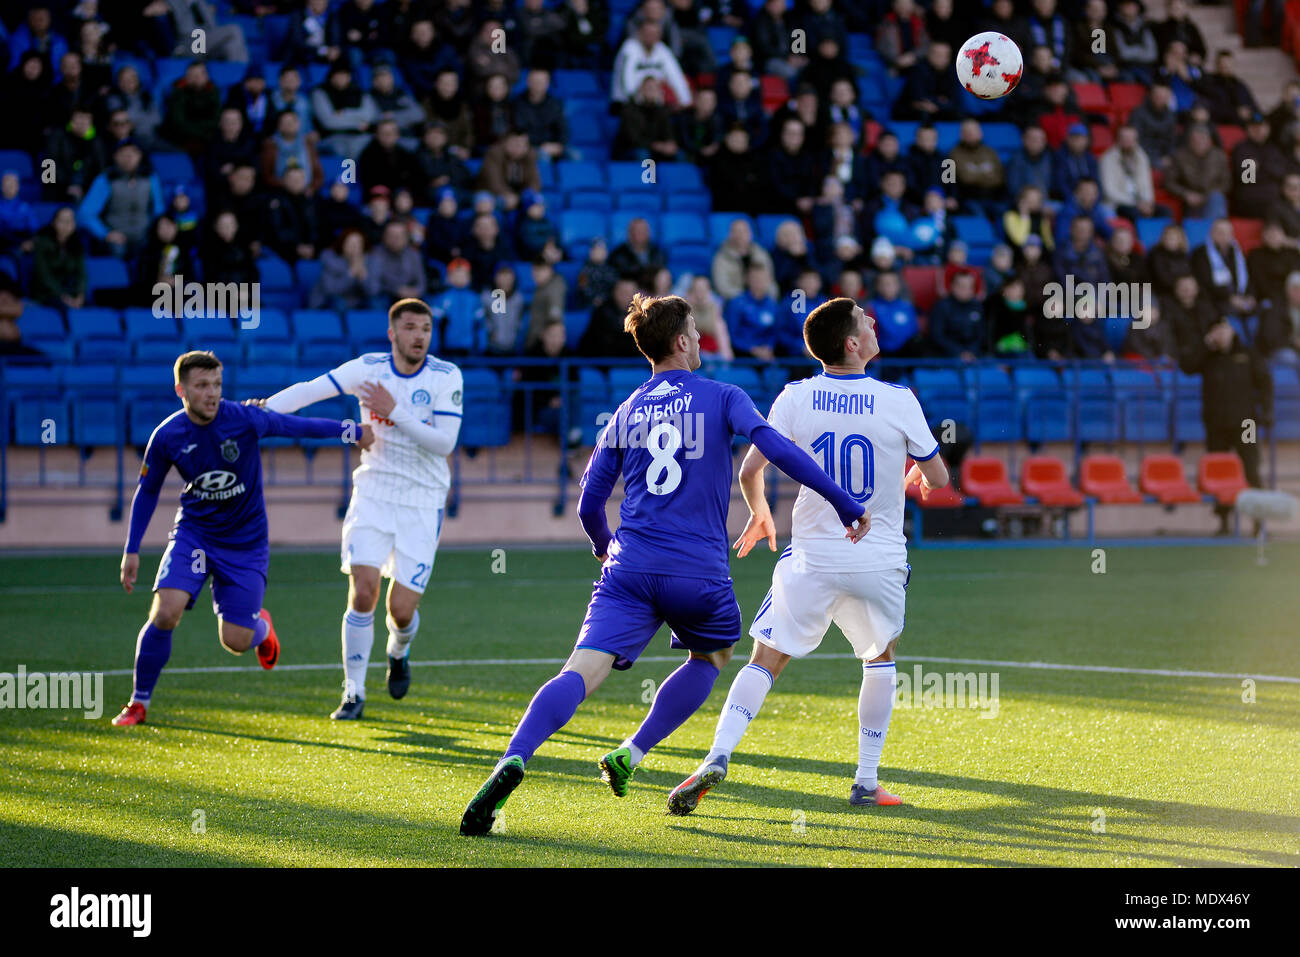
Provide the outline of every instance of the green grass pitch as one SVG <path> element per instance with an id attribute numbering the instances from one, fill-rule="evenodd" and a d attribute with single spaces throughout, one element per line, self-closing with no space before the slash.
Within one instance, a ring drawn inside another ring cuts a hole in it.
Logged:
<path id="1" fill-rule="evenodd" d="M 108 722 L 129 696 L 129 676 L 107 675 L 103 718 L 64 710 L 0 710 L 0 865 L 132 866 L 895 865 L 1300 865 L 1300 633 L 1296 621 L 1300 545 L 1277 543 L 1261 568 L 1252 548 L 1110 548 L 1100 575 L 1090 549 L 916 551 L 899 672 L 912 674 L 914 657 L 995 660 L 1000 666 L 920 661 L 925 671 L 997 672 L 998 713 L 985 719 L 976 708 L 895 708 L 880 779 L 906 802 L 898 808 L 850 808 L 846 799 L 856 759 L 856 700 L 860 671 L 834 628 L 816 658 L 790 664 L 733 759 L 731 777 L 687 819 L 664 814 L 666 795 L 703 756 L 731 680 L 751 647 L 747 636 L 702 710 L 651 754 L 622 801 L 599 782 L 596 760 L 642 720 L 652 688 L 677 666 L 662 631 L 635 669 L 613 675 L 531 762 L 528 775 L 504 809 L 501 833 L 475 840 L 458 836 L 459 815 L 499 755 L 530 697 L 571 649 L 597 567 L 583 551 L 507 549 L 505 574 L 494 574 L 489 549 L 442 552 L 424 602 L 413 658 L 415 683 L 405 701 L 388 699 L 381 666 L 370 670 L 366 721 L 338 725 L 326 719 L 339 697 L 338 638 L 346 586 L 332 554 L 275 553 L 267 599 L 283 644 L 282 666 L 327 665 L 263 673 L 250 655 L 235 660 L 219 648 L 207 592 L 180 626 L 146 726 L 116 730 Z M 0 561 L 0 671 L 129 670 L 158 554 L 140 569 L 146 588 L 127 598 L 116 585 L 116 557 L 7 558 Z M 766 590 L 775 555 L 759 553 L 732 564 L 746 627 Z M 1244 688 L 1242 678 L 1140 673 L 1142 669 L 1292 676 Z M 1112 667 L 1119 671 L 1026 668 L 1028 662 Z M 384 635 L 380 616 L 373 659 L 382 663 Z"/>

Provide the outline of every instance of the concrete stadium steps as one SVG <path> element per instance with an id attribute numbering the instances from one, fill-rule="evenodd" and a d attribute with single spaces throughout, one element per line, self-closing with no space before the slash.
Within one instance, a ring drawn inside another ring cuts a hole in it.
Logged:
<path id="1" fill-rule="evenodd" d="M 1250 88 L 1263 111 L 1268 112 L 1280 101 L 1285 84 L 1296 77 L 1297 73 L 1294 61 L 1278 47 L 1244 48 L 1243 39 L 1236 31 L 1234 8 L 1230 3 L 1224 6 L 1196 5 L 1190 8 L 1189 14 L 1202 33 L 1212 65 L 1212 58 L 1219 49 L 1228 49 L 1234 52 L 1236 74 Z M 1151 15 L 1163 17 L 1162 12 L 1158 10 Z"/>

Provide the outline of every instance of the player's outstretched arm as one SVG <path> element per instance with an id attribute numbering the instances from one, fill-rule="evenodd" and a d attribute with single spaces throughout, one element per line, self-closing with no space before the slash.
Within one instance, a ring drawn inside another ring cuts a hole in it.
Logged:
<path id="1" fill-rule="evenodd" d="M 750 439 L 770 462 L 793 480 L 812 489 L 828 501 L 836 511 L 839 518 L 849 532 L 848 537 L 857 543 L 870 529 L 870 515 L 863 504 L 857 501 L 832 481 L 810 456 L 770 425 L 765 425 L 750 432 Z"/>
<path id="2" fill-rule="evenodd" d="M 776 537 L 774 523 L 765 496 L 764 470 L 769 463 L 767 458 L 752 444 L 741 465 L 739 479 L 742 494 L 751 514 L 746 526 L 741 535 L 733 545 L 739 558 L 745 557 L 760 540 L 767 538 L 770 551 L 776 552 Z"/>
<path id="3" fill-rule="evenodd" d="M 373 440 L 373 433 L 368 425 L 358 425 L 355 421 L 287 415 L 267 409 L 248 407 L 250 415 L 265 417 L 258 427 L 259 436 L 278 436 L 292 438 L 334 439 L 345 445 L 357 444 L 366 449 Z"/>
<path id="4" fill-rule="evenodd" d="M 913 484 L 919 484 L 923 502 L 933 490 L 946 486 L 951 479 L 947 468 L 940 456 L 936 454 L 932 458 L 919 462 L 915 462 L 905 477 L 904 485 L 905 489 Z"/>
<path id="5" fill-rule="evenodd" d="M 296 383 L 260 402 L 260 406 L 270 411 L 281 413 L 292 413 L 307 406 L 344 393 L 335 380 L 329 373 L 308 381 Z"/>

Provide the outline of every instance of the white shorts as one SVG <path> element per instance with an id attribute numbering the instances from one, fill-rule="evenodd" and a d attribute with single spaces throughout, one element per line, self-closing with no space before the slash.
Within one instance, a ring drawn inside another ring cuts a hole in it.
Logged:
<path id="1" fill-rule="evenodd" d="M 774 569 L 772 587 L 760 608 L 749 633 L 757 641 L 795 658 L 804 657 L 817 649 L 832 621 L 840 627 L 859 659 L 870 661 L 880 656 L 904 628 L 906 587 L 910 577 L 910 565 L 894 569 L 837 572 L 826 570 L 799 569 L 788 548 Z"/>
<path id="2" fill-rule="evenodd" d="M 354 493 L 342 524 L 341 571 L 350 575 L 353 565 L 379 568 L 381 575 L 421 594 L 429 581 L 435 558 L 443 517 L 443 509 L 400 505 L 364 498 Z"/>

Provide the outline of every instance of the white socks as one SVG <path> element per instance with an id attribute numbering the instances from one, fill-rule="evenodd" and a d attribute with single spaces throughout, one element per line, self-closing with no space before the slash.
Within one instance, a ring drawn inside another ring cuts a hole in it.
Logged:
<path id="1" fill-rule="evenodd" d="M 408 626 L 404 629 L 399 628 L 391 616 L 387 616 L 388 639 L 386 647 L 387 655 L 394 658 L 404 658 L 409 654 L 410 643 L 418 630 L 420 622 L 418 609 L 414 614 Z"/>
<path id="2" fill-rule="evenodd" d="M 629 749 L 630 759 L 630 765 L 633 767 L 637 766 L 644 758 L 645 754 L 640 748 L 635 745 L 630 737 L 621 742 L 620 747 Z"/>
<path id="3" fill-rule="evenodd" d="M 733 682 L 718 722 L 713 743 L 709 753 L 710 757 L 717 755 L 729 757 L 739 743 L 750 723 L 757 714 L 773 684 L 772 675 L 760 665 L 749 663 L 741 670 Z"/>
<path id="4" fill-rule="evenodd" d="M 342 652 L 346 681 L 346 693 L 357 698 L 365 698 L 365 678 L 374 638 L 374 613 L 359 613 L 349 608 L 343 619 L 342 630 Z"/>
<path id="5" fill-rule="evenodd" d="M 854 782 L 872 791 L 877 787 L 877 772 L 894 704 L 896 683 L 896 663 L 891 662 L 863 663 L 863 676 L 858 707 L 860 735 L 859 740 L 859 762 Z"/>

